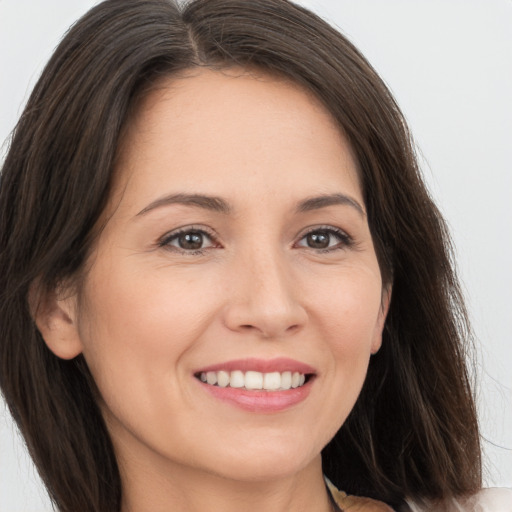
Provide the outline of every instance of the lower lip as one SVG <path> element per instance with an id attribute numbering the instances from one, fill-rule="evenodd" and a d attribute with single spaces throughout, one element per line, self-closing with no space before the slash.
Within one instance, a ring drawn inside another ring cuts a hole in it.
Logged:
<path id="1" fill-rule="evenodd" d="M 274 413 L 284 411 L 305 400 L 309 394 L 314 380 L 313 378 L 300 387 L 284 391 L 272 391 L 248 390 L 240 388 L 223 387 L 211 385 L 198 381 L 202 388 L 216 398 L 246 411 L 258 413 Z"/>

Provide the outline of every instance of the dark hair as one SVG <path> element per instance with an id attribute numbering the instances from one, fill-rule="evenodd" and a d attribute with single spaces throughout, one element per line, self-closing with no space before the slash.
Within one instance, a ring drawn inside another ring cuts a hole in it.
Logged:
<path id="1" fill-rule="evenodd" d="M 169 0 L 108 0 L 95 7 L 70 29 L 44 70 L 15 129 L 1 175 L 0 204 L 0 384 L 4 396 L 53 501 L 62 512 L 119 511 L 121 500 L 121 481 L 113 447 L 95 399 L 97 390 L 82 355 L 70 361 L 59 359 L 47 348 L 31 317 L 28 292 L 35 286 L 49 293 L 65 280 L 80 276 L 97 232 L 96 228 L 109 196 L 113 171 L 123 130 L 143 92 L 160 79 L 196 66 L 253 68 L 288 78 L 316 95 L 339 123 L 357 158 L 369 223 L 384 281 L 393 284 L 393 294 L 380 351 L 371 360 L 366 381 L 352 413 L 323 452 L 324 473 L 339 487 L 352 494 L 371 496 L 397 506 L 407 497 L 417 499 L 443 499 L 476 491 L 481 485 L 480 449 L 475 407 L 466 371 L 466 351 L 470 338 L 467 318 L 451 259 L 450 242 L 444 222 L 422 183 L 407 125 L 388 89 L 363 57 L 344 36 L 309 11 L 284 0 L 197 0 L 180 7 Z"/>

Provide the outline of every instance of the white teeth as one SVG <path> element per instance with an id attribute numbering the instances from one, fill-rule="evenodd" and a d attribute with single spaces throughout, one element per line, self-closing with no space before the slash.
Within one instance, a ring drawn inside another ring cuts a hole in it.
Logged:
<path id="1" fill-rule="evenodd" d="M 219 371 L 217 374 L 217 382 L 218 386 L 222 387 L 226 387 L 229 385 L 230 381 L 230 376 L 228 372 L 223 371 Z"/>
<path id="2" fill-rule="evenodd" d="M 268 373 L 264 374 L 263 383 L 263 388 L 267 390 L 276 390 L 280 388 L 281 386 L 281 374 L 278 372 L 274 372 L 272 373 Z"/>
<path id="3" fill-rule="evenodd" d="M 278 372 L 263 373 L 254 371 L 244 372 L 238 370 L 230 372 L 225 371 L 211 372 L 202 372 L 199 376 L 200 380 L 211 385 L 216 385 L 220 387 L 244 388 L 248 390 L 264 390 L 268 391 L 287 390 L 299 387 L 304 385 L 306 380 L 305 374 L 287 371 L 282 373 Z"/>
<path id="4" fill-rule="evenodd" d="M 251 371 L 245 372 L 245 385 L 246 389 L 263 389 L 263 374 L 259 372 Z"/>
<path id="5" fill-rule="evenodd" d="M 281 375 L 281 387 L 284 389 L 289 389 L 291 388 L 292 380 L 292 373 L 288 371 L 289 372 L 283 372 Z"/>
<path id="6" fill-rule="evenodd" d="M 241 388 L 245 385 L 243 372 L 239 371 L 232 371 L 231 373 L 229 386 L 235 388 Z"/>

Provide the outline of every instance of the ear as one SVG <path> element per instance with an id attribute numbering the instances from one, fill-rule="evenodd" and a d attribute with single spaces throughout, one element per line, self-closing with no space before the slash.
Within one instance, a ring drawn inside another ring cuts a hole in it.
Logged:
<path id="1" fill-rule="evenodd" d="M 62 287 L 49 291 L 42 291 L 38 283 L 32 283 L 29 294 L 29 303 L 32 316 L 48 348 L 58 357 L 62 359 L 71 359 L 82 353 L 82 345 L 79 334 L 77 320 L 77 312 L 76 293 L 72 293 Z"/>
<path id="2" fill-rule="evenodd" d="M 372 345 L 371 350 L 372 355 L 378 352 L 382 344 L 382 335 L 384 328 L 385 322 L 389 309 L 391 300 L 392 290 L 392 285 L 388 284 L 383 287 L 382 293 L 381 306 L 379 311 L 379 315 L 376 323 Z"/>

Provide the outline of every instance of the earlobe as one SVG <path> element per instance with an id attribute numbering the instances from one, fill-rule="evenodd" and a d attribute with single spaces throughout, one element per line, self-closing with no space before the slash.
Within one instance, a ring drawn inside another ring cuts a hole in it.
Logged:
<path id="1" fill-rule="evenodd" d="M 379 350 L 382 344 L 382 335 L 384 328 L 385 323 L 389 309 L 391 301 L 392 289 L 392 285 L 388 285 L 383 288 L 382 294 L 381 305 L 378 318 L 375 329 L 373 343 L 372 342 L 371 353 L 372 355 L 376 354 Z"/>
<path id="2" fill-rule="evenodd" d="M 41 293 L 39 285 L 35 284 L 30 288 L 29 299 L 29 303 L 32 316 L 43 339 L 50 350 L 58 357 L 62 359 L 71 359 L 79 355 L 82 351 L 82 346 L 78 330 L 76 309 L 76 296 L 66 296 L 54 290 Z M 58 298 L 60 294 L 62 298 Z"/>

